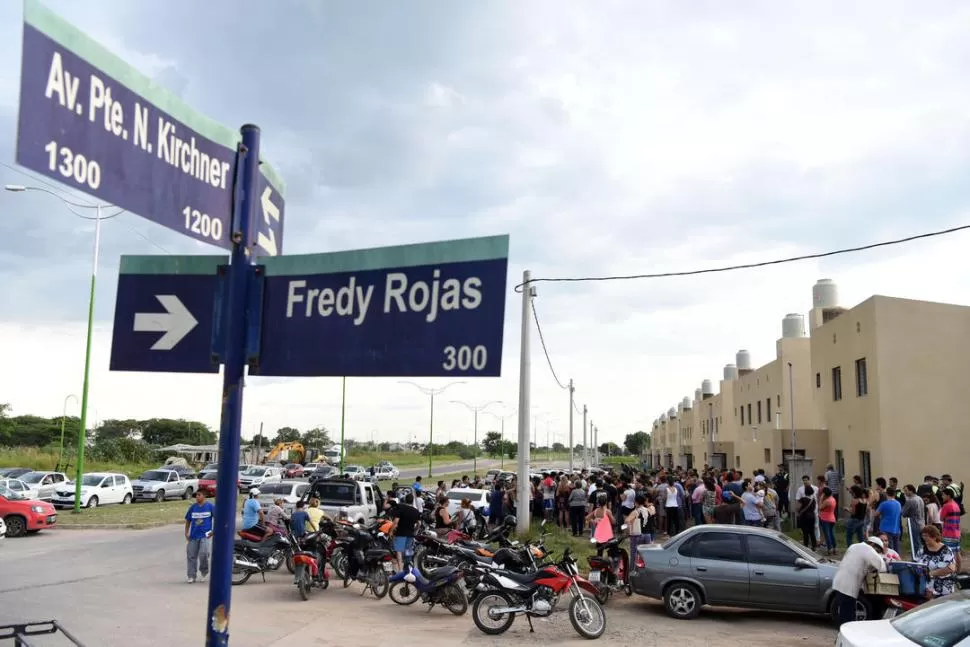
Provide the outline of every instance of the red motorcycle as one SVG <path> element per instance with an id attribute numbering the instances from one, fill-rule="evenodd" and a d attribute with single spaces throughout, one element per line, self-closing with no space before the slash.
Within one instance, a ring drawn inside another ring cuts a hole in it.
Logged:
<path id="1" fill-rule="evenodd" d="M 629 581 L 629 553 L 622 545 L 628 535 L 621 535 L 603 543 L 597 543 L 596 538 L 591 538 L 591 542 L 596 546 L 597 554 L 588 558 L 588 562 L 590 566 L 589 581 L 597 586 L 598 591 L 595 598 L 602 604 L 606 604 L 611 594 L 621 590 L 628 596 L 632 595 L 632 588 Z M 620 530 L 628 528 L 625 523 Z"/>
<path id="2" fill-rule="evenodd" d="M 578 634 L 587 639 L 597 639 L 604 633 L 606 625 L 606 615 L 601 605 L 595 598 L 598 592 L 596 587 L 580 575 L 575 561 L 567 547 L 559 563 L 538 567 L 534 572 L 518 573 L 508 570 L 491 570 L 484 572 L 479 587 L 481 593 L 473 605 L 473 619 L 477 627 L 484 633 L 490 635 L 500 635 L 510 628 L 516 615 L 524 614 L 529 622 L 530 633 L 534 632 L 532 617 L 546 617 L 552 614 L 562 594 L 568 591 L 572 597 L 568 610 L 571 623 Z M 530 560 L 535 563 L 532 551 L 520 551 Z M 511 549 L 500 549 L 500 553 L 508 551 L 512 555 Z"/>
<path id="3" fill-rule="evenodd" d="M 311 533 L 297 542 L 297 550 L 294 554 L 293 558 L 295 570 L 294 582 L 298 588 L 299 594 L 304 601 L 308 600 L 312 588 L 319 588 L 325 590 L 329 585 L 329 579 L 326 569 L 326 565 L 331 559 L 333 550 L 337 544 L 334 538 L 337 532 L 334 523 L 322 518 L 319 530 Z"/>

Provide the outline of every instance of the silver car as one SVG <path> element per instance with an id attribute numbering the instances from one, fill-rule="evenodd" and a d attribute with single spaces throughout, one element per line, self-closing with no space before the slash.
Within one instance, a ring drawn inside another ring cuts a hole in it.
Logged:
<path id="1" fill-rule="evenodd" d="M 702 606 L 710 605 L 820 614 L 833 614 L 833 581 L 837 568 L 836 564 L 822 559 L 784 534 L 763 528 L 737 525 L 699 525 L 691 528 L 660 545 L 640 546 L 631 579 L 633 590 L 638 594 L 663 601 L 668 614 L 680 619 L 692 619 L 698 615 Z M 865 596 L 860 596 L 857 608 L 857 620 L 874 618 L 874 604 Z"/>

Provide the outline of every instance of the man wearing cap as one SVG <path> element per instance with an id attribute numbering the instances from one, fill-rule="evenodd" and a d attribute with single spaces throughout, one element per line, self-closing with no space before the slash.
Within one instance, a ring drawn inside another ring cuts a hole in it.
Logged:
<path id="1" fill-rule="evenodd" d="M 863 543 L 857 543 L 849 546 L 843 556 L 833 581 L 833 588 L 835 592 L 835 600 L 836 620 L 838 625 L 856 620 L 856 603 L 867 574 L 871 571 L 886 572 L 887 568 L 882 556 L 884 545 L 881 539 L 875 536 L 871 536 Z"/>

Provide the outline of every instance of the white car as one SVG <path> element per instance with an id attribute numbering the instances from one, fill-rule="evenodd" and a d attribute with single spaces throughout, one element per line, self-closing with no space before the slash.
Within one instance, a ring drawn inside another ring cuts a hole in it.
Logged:
<path id="1" fill-rule="evenodd" d="M 842 626 L 836 642 L 836 647 L 970 647 L 970 591 L 958 591 L 950 595 L 923 604 L 890 620 L 877 620 L 848 623 Z"/>
<path id="2" fill-rule="evenodd" d="M 456 488 L 448 491 L 446 495 L 449 500 L 448 505 L 448 511 L 450 515 L 454 515 L 458 511 L 462 499 L 466 498 L 470 499 L 472 507 L 476 509 L 480 509 L 484 515 L 488 516 L 488 508 L 491 494 L 491 490 L 464 488 Z"/>
<path id="3" fill-rule="evenodd" d="M 376 468 L 375 475 L 378 480 L 397 480 L 400 476 L 400 471 L 392 465 L 384 465 Z"/>
<path id="4" fill-rule="evenodd" d="M 342 473 L 347 475 L 353 479 L 367 482 L 371 481 L 369 470 L 366 470 L 363 466 L 357 465 L 345 465 Z"/>
<path id="5" fill-rule="evenodd" d="M 64 473 L 56 472 L 38 471 L 34 471 L 21 475 L 19 479 L 32 488 L 38 489 L 37 499 L 42 500 L 50 500 L 53 496 L 56 489 L 69 480 Z"/>
<path id="6" fill-rule="evenodd" d="M 295 509 L 296 503 L 299 501 L 309 488 L 309 482 L 302 480 L 284 480 L 284 481 L 272 483 L 267 483 L 259 487 L 260 493 L 257 498 L 260 505 L 264 512 L 272 506 L 276 498 L 283 498 L 284 502 L 282 507 L 287 514 L 291 514 Z"/>
<path id="7" fill-rule="evenodd" d="M 80 506 L 88 508 L 93 508 L 101 505 L 117 503 L 126 505 L 131 503 L 133 498 L 133 488 L 132 484 L 126 475 L 115 473 L 89 473 L 82 476 Z M 53 496 L 52 503 L 57 507 L 73 507 L 75 502 L 75 483 L 70 481 L 59 485 Z"/>
<path id="8" fill-rule="evenodd" d="M 6 487 L 10 490 L 19 494 L 28 499 L 39 499 L 39 492 L 38 488 L 30 486 L 17 478 L 7 478 L 3 479 L 0 479 L 0 486 Z"/>
<path id="9" fill-rule="evenodd" d="M 6 525 L 3 519 L 4 518 L 0 518 L 0 539 L 4 539 L 6 536 Z"/>
<path id="10" fill-rule="evenodd" d="M 265 484 L 282 481 L 282 469 L 277 467 L 255 466 L 251 466 L 244 471 L 240 473 L 238 481 L 240 492 L 247 492 L 254 487 L 261 490 Z"/>

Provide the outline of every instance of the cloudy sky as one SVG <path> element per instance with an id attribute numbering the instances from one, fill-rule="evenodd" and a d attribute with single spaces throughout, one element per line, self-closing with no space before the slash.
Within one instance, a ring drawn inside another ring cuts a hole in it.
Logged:
<path id="1" fill-rule="evenodd" d="M 520 300 L 511 290 L 525 268 L 541 278 L 675 271 L 815 252 L 965 224 L 970 203 L 970 6 L 962 2 L 909 3 L 900 1 L 784 3 L 658 2 L 298 2 L 49 0 L 49 6 L 201 112 L 231 127 L 254 121 L 263 129 L 263 152 L 287 182 L 286 253 L 306 253 L 505 233 L 512 235 L 503 376 L 452 386 L 436 408 L 437 438 L 471 440 L 472 415 L 449 400 L 517 402 Z M 808 311 L 815 279 L 834 278 L 847 307 L 875 294 L 969 303 L 968 233 L 902 247 L 774 268 L 698 277 L 606 283 L 539 283 L 536 305 L 554 369 L 561 380 L 575 379 L 577 405 L 587 404 L 605 442 L 642 428 L 707 378 L 717 378 L 739 348 L 749 348 L 757 365 L 771 360 L 785 313 Z M 45 195 L 2 193 L 0 199 L 0 398 L 17 412 L 59 416 L 66 395 L 80 392 L 93 228 Z M 107 370 L 119 255 L 217 252 L 129 213 L 105 224 L 97 301 L 91 403 L 96 418 L 186 417 L 218 424 L 220 377 L 113 373 Z M 246 392 L 244 436 L 260 426 L 340 426 L 340 379 L 252 379 Z M 346 433 L 361 439 L 427 438 L 428 398 L 392 379 L 348 380 Z M 0 13 L 0 179 L 5 183 L 38 184 L 14 166 L 22 14 L 18 2 L 3 2 Z M 538 344 L 533 345 L 533 401 L 540 434 L 567 434 L 568 394 L 557 386 Z M 497 428 L 496 420 L 484 417 L 479 431 Z"/>

